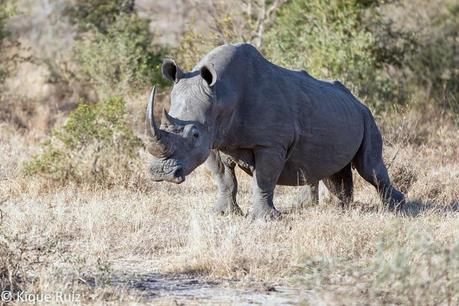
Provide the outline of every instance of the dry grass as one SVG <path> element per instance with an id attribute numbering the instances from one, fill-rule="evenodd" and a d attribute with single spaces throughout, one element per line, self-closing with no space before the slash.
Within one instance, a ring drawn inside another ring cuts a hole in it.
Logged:
<path id="1" fill-rule="evenodd" d="M 131 282 L 140 278 L 136 273 L 153 272 L 163 275 L 193 275 L 199 279 L 237 281 L 237 286 L 244 288 L 259 284 L 294 287 L 304 294 L 305 304 L 359 305 L 364 304 L 457 305 L 459 301 L 459 222 L 457 210 L 459 203 L 459 128 L 448 121 L 426 121 L 416 112 L 407 112 L 404 118 L 387 118 L 384 128 L 387 143 L 385 155 L 395 182 L 407 193 L 410 202 L 403 215 L 395 215 L 382 209 L 372 187 L 357 179 L 356 200 L 352 208 L 344 212 L 330 203 L 299 210 L 295 208 L 302 188 L 277 188 L 276 204 L 285 214 L 282 220 L 273 222 L 253 221 L 240 217 L 216 217 L 209 213 L 215 196 L 215 188 L 206 170 L 202 166 L 181 185 L 149 182 L 145 169 L 139 169 L 138 181 L 146 182 L 143 186 L 121 184 L 115 188 L 106 189 L 95 186 L 68 186 L 56 188 L 44 181 L 21 175 L 21 165 L 36 149 L 36 143 L 7 124 L 0 125 L 0 208 L 1 215 L 0 240 L 0 289 L 19 288 L 28 292 L 74 292 L 81 294 L 82 302 L 91 304 L 127 302 L 142 303 L 153 298 L 148 290 L 115 281 L 127 270 Z M 248 210 L 251 201 L 250 179 L 239 171 L 240 188 L 239 201 L 243 210 Z M 167 304 L 173 300 L 156 299 Z M 127 263 L 135 263 L 132 269 Z"/>

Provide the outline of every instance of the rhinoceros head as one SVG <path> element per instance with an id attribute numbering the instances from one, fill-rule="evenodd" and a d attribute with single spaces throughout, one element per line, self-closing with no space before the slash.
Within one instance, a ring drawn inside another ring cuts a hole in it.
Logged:
<path id="1" fill-rule="evenodd" d="M 215 93 L 213 88 L 217 78 L 215 70 L 211 67 L 203 66 L 195 71 L 186 74 L 171 60 L 167 60 L 163 63 L 162 70 L 163 75 L 174 83 L 171 95 L 171 106 L 169 114 L 164 108 L 160 127 L 156 124 L 153 115 L 155 91 L 154 87 L 148 100 L 147 115 L 149 125 L 150 143 L 148 148 L 153 158 L 150 166 L 150 170 L 153 180 L 180 183 L 184 181 L 186 176 L 207 159 L 211 149 L 214 137 L 213 128 L 215 124 Z"/>

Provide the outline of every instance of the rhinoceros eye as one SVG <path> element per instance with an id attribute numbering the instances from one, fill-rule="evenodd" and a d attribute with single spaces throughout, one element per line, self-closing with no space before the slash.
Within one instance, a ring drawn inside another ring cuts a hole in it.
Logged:
<path id="1" fill-rule="evenodd" d="M 200 136 L 200 133 L 197 127 L 193 125 L 191 125 L 187 127 L 184 132 L 184 137 L 188 139 L 194 143 Z"/>

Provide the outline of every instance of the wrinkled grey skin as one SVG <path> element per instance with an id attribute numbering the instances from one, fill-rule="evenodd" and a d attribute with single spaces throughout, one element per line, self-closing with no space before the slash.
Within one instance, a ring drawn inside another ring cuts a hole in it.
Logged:
<path id="1" fill-rule="evenodd" d="M 221 45 L 209 53 L 188 73 L 183 72 L 172 60 L 165 61 L 162 68 L 164 76 L 174 82 L 169 113 L 164 112 L 161 127 L 154 126 L 152 105 L 149 109 L 153 138 L 150 151 L 154 156 L 151 166 L 152 179 L 181 183 L 189 173 L 206 160 L 218 186 L 218 196 L 214 211 L 221 213 L 242 213 L 236 202 L 237 183 L 234 171 L 236 165 L 253 177 L 253 205 L 251 212 L 253 217 L 270 218 L 280 216 L 273 204 L 273 192 L 276 185 L 309 185 L 312 201 L 317 201 L 318 181 L 322 179 L 328 190 L 344 204 L 349 203 L 353 198 L 352 166 L 367 181 L 375 187 L 384 203 L 392 210 L 404 203 L 404 195 L 392 186 L 382 158 L 382 138 L 374 119 L 368 108 L 357 100 L 347 88 L 337 81 L 326 81 L 315 79 L 304 71 L 293 71 L 275 65 L 268 61 L 250 44 Z"/>

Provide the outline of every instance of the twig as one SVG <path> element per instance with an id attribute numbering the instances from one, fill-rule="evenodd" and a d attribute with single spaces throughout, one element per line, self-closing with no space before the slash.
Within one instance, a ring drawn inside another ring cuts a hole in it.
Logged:
<path id="1" fill-rule="evenodd" d="M 387 169 L 388 170 L 389 170 L 396 158 L 400 150 L 400 148 L 397 148 L 397 150 L 391 160 L 389 164 L 388 162 Z"/>

